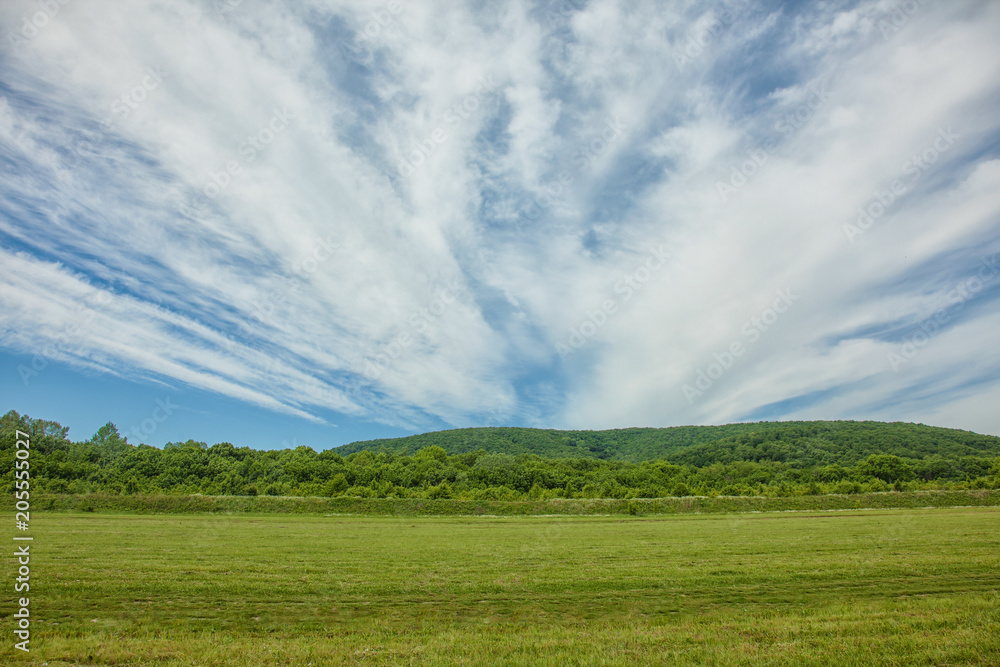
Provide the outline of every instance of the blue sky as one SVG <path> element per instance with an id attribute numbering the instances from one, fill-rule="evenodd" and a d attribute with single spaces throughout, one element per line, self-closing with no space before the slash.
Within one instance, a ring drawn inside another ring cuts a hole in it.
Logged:
<path id="1" fill-rule="evenodd" d="M 498 424 L 577 429 L 795 419 L 870 419 L 919 422 L 1000 435 L 1000 196 L 1000 5 L 994 2 L 686 2 L 575 0 L 568 2 L 273 2 L 238 0 L 37 3 L 17 0 L 0 5 L 0 364 L 3 407 L 62 422 L 81 440 L 110 419 L 136 444 L 193 439 L 269 448 L 307 444 L 319 449 L 352 441 L 454 427 Z"/>

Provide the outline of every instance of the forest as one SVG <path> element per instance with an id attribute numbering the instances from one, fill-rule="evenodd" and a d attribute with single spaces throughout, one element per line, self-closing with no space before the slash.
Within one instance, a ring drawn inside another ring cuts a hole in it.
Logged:
<path id="1" fill-rule="evenodd" d="M 167 443 L 163 448 L 129 442 L 111 422 L 85 441 L 70 441 L 67 428 L 55 422 L 22 415 L 13 410 L 0 417 L 0 459 L 8 492 L 14 489 L 14 451 L 17 429 L 31 435 L 31 490 L 36 493 L 198 494 L 211 495 L 333 496 L 505 500 L 565 498 L 652 498 L 676 496 L 784 496 L 945 489 L 1000 489 L 1000 438 L 963 431 L 904 423 L 862 422 L 782 422 L 599 431 L 567 431 L 495 427 L 451 430 L 402 438 L 368 441 L 320 451 L 304 446 L 281 450 L 257 450 L 224 442 L 212 445 L 194 440 Z"/>

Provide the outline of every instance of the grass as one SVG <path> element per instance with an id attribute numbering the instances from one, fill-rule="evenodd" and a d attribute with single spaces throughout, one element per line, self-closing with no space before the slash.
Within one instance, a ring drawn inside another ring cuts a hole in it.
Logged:
<path id="1" fill-rule="evenodd" d="M 96 665 L 627 665 L 631 664 L 808 665 L 909 665 L 1000 664 L 1000 510 L 994 508 L 858 511 L 854 512 L 686 515 L 663 517 L 332 517 L 289 515 L 149 515 L 58 512 L 33 515 L 32 578 L 33 641 L 30 657 L 13 650 L 11 635 L 0 649 L 1 664 Z M 7 581 L 14 580 L 12 558 L 4 559 Z M 14 610 L 8 597 L 3 615 Z"/>
<path id="2" fill-rule="evenodd" d="M 196 495 L 42 494 L 33 497 L 33 507 L 49 511 L 65 510 L 187 514 L 198 513 L 341 514 L 380 516 L 565 515 L 718 513 L 871 509 L 910 509 L 937 507 L 1000 506 L 1000 490 L 936 490 L 923 491 L 868 493 L 844 495 L 833 494 L 783 497 L 696 496 L 643 499 L 563 499 L 500 501 L 451 499 L 327 497 L 214 496 Z M 12 499 L 0 500 L 11 510 Z"/>

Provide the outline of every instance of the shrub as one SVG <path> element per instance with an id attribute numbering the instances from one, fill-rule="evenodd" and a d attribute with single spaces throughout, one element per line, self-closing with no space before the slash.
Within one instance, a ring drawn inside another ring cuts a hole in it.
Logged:
<path id="1" fill-rule="evenodd" d="M 837 483 L 834 487 L 834 493 L 841 494 L 856 494 L 861 492 L 861 488 L 858 483 L 845 480 Z"/>
<path id="2" fill-rule="evenodd" d="M 444 482 L 439 485 L 428 488 L 427 497 L 431 499 L 444 499 L 451 498 L 453 494 L 451 486 L 446 482 Z"/>

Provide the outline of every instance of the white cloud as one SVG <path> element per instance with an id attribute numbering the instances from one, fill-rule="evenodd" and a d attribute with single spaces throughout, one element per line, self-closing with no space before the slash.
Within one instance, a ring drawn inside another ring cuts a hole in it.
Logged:
<path id="1" fill-rule="evenodd" d="M 242 1 L 219 13 L 210 2 L 69 3 L 20 47 L 5 46 L 6 99 L 0 101 L 0 149 L 7 163 L 0 220 L 3 259 L 22 273 L 4 277 L 5 347 L 36 352 L 60 330 L 82 296 L 107 293 L 111 305 L 54 358 L 131 377 L 169 378 L 301 417 L 340 412 L 412 427 L 432 416 L 457 425 L 475 424 L 491 411 L 511 411 L 517 421 L 579 427 L 698 423 L 737 420 L 779 403 L 775 416 L 867 417 L 867 405 L 889 419 L 922 411 L 1000 431 L 1000 426 L 975 417 L 983 395 L 997 388 L 962 371 L 975 353 L 982 367 L 995 367 L 997 358 L 970 348 L 995 309 L 991 295 L 933 344 L 949 343 L 952 356 L 921 353 L 940 391 L 937 404 L 919 401 L 908 377 L 882 367 L 891 327 L 919 320 L 946 286 L 973 269 L 997 225 L 995 136 L 1000 50 L 996 46 L 997 7 L 988 3 L 925 4 L 885 36 L 879 26 L 889 7 L 866 1 L 841 9 L 805 8 L 793 16 L 740 5 L 592 2 L 554 17 L 527 2 L 488 5 L 318 1 L 292 9 Z M 912 178 L 905 161 L 930 149 L 942 127 L 959 135 L 852 245 L 843 228 L 895 180 Z M 746 353 L 691 405 L 680 390 L 735 340 L 747 343 Z M 579 351 L 562 361 L 554 347 L 608 298 L 620 306 Z M 741 328 L 787 287 L 801 297 L 751 345 Z M 662 243 L 672 255 L 627 302 L 617 287 Z M 37 5 L 23 0 L 0 7 L 0 25 L 15 32 Z M 732 182 L 734 170 L 749 164 L 745 185 Z M 367 30 L 362 54 L 344 53 Z M 541 202 L 539 215 L 525 216 L 530 201 Z M 610 121 L 625 131 L 601 138 Z M 735 187 L 723 202 L 718 183 Z M 807 408 L 786 400 L 813 396 Z"/>

